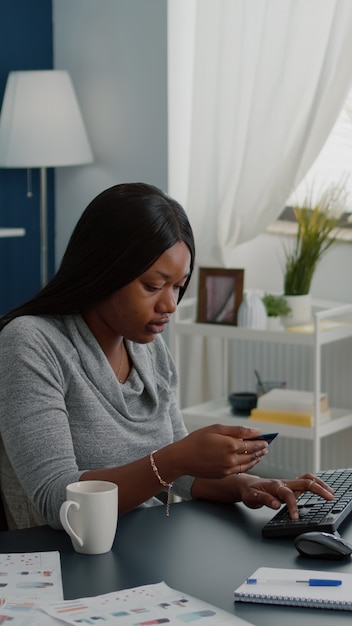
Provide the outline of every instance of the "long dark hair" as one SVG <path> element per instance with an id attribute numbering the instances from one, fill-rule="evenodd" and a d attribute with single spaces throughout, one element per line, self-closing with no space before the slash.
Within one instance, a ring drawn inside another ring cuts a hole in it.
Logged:
<path id="1" fill-rule="evenodd" d="M 185 285 L 180 291 L 179 300 L 181 300 L 189 282 L 194 265 L 195 248 L 192 230 L 185 212 L 181 205 L 155 186 L 142 183 L 128 183 L 114 186 L 100 193 L 87 207 L 78 221 L 70 239 L 59 269 L 50 282 L 33 298 L 0 318 L 0 330 L 11 320 L 21 315 L 70 314 L 83 312 L 102 301 L 112 293 L 126 285 L 147 270 L 161 254 L 181 240 L 188 246 L 191 256 L 191 271 Z"/>

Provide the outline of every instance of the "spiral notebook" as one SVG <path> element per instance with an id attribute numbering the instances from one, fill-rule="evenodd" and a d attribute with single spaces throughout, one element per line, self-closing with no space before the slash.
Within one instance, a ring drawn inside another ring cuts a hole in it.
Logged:
<path id="1" fill-rule="evenodd" d="M 262 567 L 257 570 L 241 585 L 234 592 L 235 601 L 280 605 L 299 606 L 310 608 L 323 608 L 345 610 L 352 610 L 352 574 L 330 571 L 323 571 L 292 569 L 283 569 Z"/>

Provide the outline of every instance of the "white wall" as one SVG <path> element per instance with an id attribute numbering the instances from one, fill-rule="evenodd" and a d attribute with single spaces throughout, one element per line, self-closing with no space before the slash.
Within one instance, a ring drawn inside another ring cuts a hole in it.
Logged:
<path id="1" fill-rule="evenodd" d="M 59 0 L 53 0 L 54 64 L 56 69 L 66 69 L 70 72 L 86 124 L 95 158 L 95 163 L 89 166 L 56 169 L 56 262 L 59 263 L 75 223 L 90 200 L 101 191 L 115 184 L 123 182 L 143 181 L 167 189 L 167 8 L 165 0 Z"/>

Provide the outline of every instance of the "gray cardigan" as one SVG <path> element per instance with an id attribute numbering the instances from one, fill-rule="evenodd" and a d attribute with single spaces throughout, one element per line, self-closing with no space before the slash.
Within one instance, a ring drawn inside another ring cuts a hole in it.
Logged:
<path id="1" fill-rule="evenodd" d="M 126 343 L 133 366 L 129 377 L 124 386 L 120 384 L 98 343 L 80 315 L 43 317 L 27 316 L 17 318 L 8 324 L 0 334 L 0 430 L 1 434 L 0 463 L 0 481 L 10 527 L 19 528 L 46 523 L 55 528 L 60 528 L 59 509 L 65 497 L 65 485 L 79 480 L 82 473 L 87 470 L 122 465 L 147 455 L 152 451 L 184 437 L 187 433 L 175 397 L 177 377 L 173 362 L 164 340 L 159 335 L 149 344 Z M 192 477 L 182 477 L 174 482 L 174 493 L 189 499 Z"/>

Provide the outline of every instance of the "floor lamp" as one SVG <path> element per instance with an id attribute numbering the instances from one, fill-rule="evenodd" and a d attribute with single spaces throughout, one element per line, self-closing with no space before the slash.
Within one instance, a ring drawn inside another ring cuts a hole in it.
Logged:
<path id="1" fill-rule="evenodd" d="M 48 278 L 47 210 L 47 167 L 70 166 L 91 163 L 93 158 L 87 135 L 69 74 L 62 70 L 29 71 L 11 72 L 8 77 L 0 118 L 0 168 L 40 168 L 40 215 L 41 259 L 41 287 L 46 285 Z"/>

